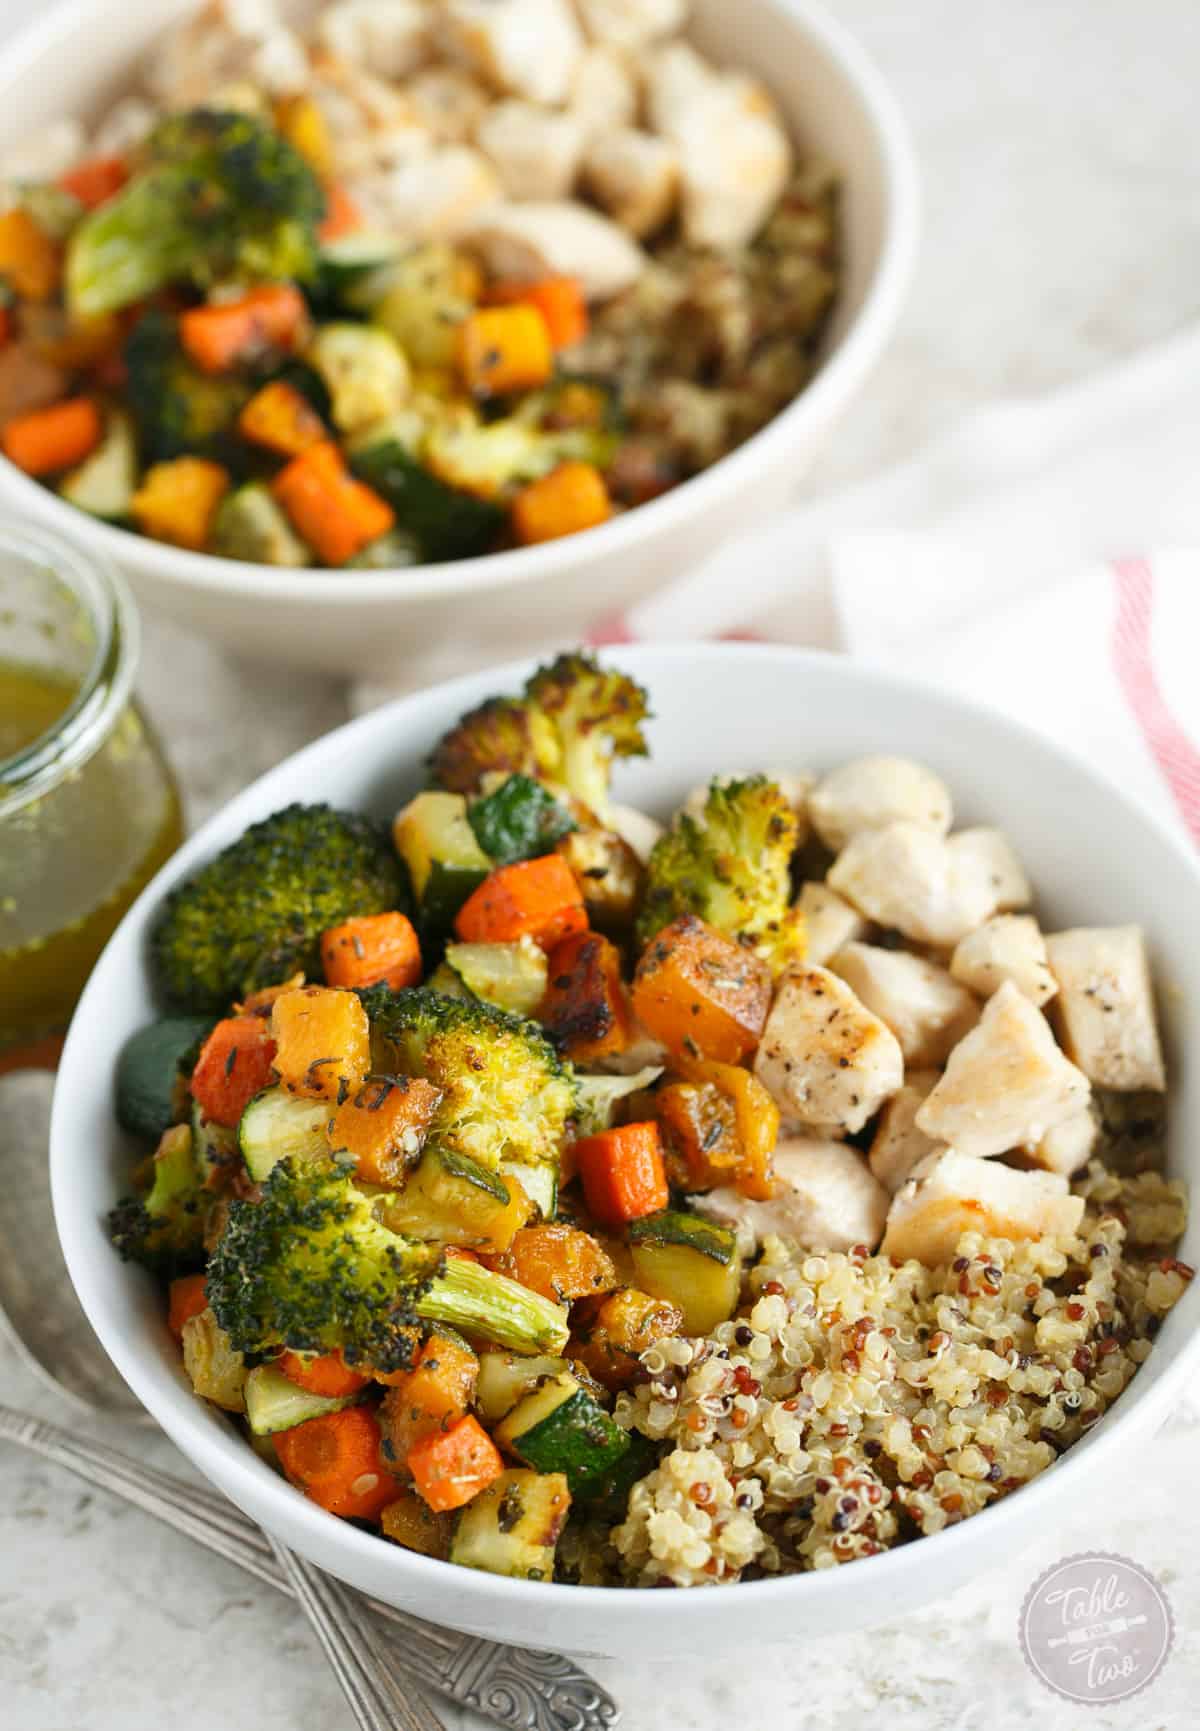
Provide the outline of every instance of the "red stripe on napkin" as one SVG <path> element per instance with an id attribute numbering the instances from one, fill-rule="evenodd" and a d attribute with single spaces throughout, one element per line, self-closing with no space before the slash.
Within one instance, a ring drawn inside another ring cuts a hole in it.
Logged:
<path id="1" fill-rule="evenodd" d="M 624 613 L 613 613 L 600 618 L 585 635 L 585 643 L 591 647 L 599 647 L 632 643 L 637 640 Z"/>
<path id="2" fill-rule="evenodd" d="M 1114 566 L 1117 583 L 1117 612 L 1112 635 L 1112 649 L 1115 671 L 1147 746 L 1159 767 L 1193 839 L 1200 844 L 1200 751 L 1170 709 L 1160 688 L 1153 661 L 1152 632 L 1154 601 L 1154 578 L 1150 566 L 1142 558 L 1117 561 Z"/>

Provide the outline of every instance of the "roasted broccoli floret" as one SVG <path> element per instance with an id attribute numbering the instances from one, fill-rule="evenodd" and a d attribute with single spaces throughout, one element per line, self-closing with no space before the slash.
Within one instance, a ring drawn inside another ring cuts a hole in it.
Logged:
<path id="1" fill-rule="evenodd" d="M 646 884 L 635 932 L 640 946 L 649 942 L 662 927 L 683 914 L 693 914 L 731 936 L 752 944 L 777 971 L 804 954 L 803 918 L 791 906 L 790 864 L 798 833 L 797 817 L 778 785 L 762 775 L 738 780 L 713 780 L 700 819 L 682 811 L 654 847 L 648 863 Z"/>
<path id="2" fill-rule="evenodd" d="M 476 793 L 484 776 L 490 773 L 523 773 L 564 789 L 590 811 L 602 816 L 606 810 L 613 758 L 647 754 L 643 725 L 648 715 L 647 694 L 628 676 L 600 665 L 593 656 L 580 652 L 564 654 L 531 676 L 521 697 L 495 697 L 465 716 L 439 743 L 431 764 L 438 783 L 455 792 Z"/>
<path id="3" fill-rule="evenodd" d="M 513 1350 L 530 1353 L 562 1350 L 568 1331 L 565 1310 L 525 1288 L 464 1259 L 443 1260 L 438 1247 L 419 1244 L 387 1229 L 375 1216 L 373 1199 L 355 1186 L 346 1168 L 333 1163 L 287 1159 L 274 1166 L 258 1202 L 236 1201 L 207 1268 L 206 1289 L 211 1309 L 236 1350 L 257 1355 L 281 1346 L 312 1353 L 340 1349 L 346 1359 L 386 1373 L 410 1367 L 427 1321 L 446 1321 Z"/>
<path id="4" fill-rule="evenodd" d="M 560 778 L 572 794 L 594 813 L 602 814 L 606 810 L 613 758 L 648 754 L 642 725 L 648 715 L 647 693 L 625 674 L 600 666 L 593 656 L 574 653 L 559 656 L 552 664 L 538 670 L 527 684 L 526 695 L 553 724 L 562 754 Z"/>
<path id="5" fill-rule="evenodd" d="M 552 723 L 524 699 L 492 697 L 464 716 L 438 744 L 430 763 L 435 780 L 451 792 L 475 793 L 486 776 L 524 774 L 535 779 L 554 780 L 561 765 L 561 754 Z"/>
<path id="6" fill-rule="evenodd" d="M 278 131 L 254 115 L 198 108 L 168 116 L 149 134 L 125 188 L 85 218 L 73 232 L 66 257 L 66 290 L 69 307 L 78 316 L 93 317 L 150 296 L 169 283 L 190 282 L 202 288 L 224 280 L 310 279 L 317 264 L 316 230 L 326 207 L 323 191 L 310 165 Z"/>
<path id="7" fill-rule="evenodd" d="M 171 893 L 151 933 L 151 965 L 163 998 L 171 1008 L 220 1014 L 235 998 L 287 979 L 298 971 L 320 979 L 319 941 L 322 931 L 351 917 L 409 907 L 403 871 L 382 828 L 362 816 L 339 812 L 325 805 L 293 805 L 256 824 Z"/>
<path id="8" fill-rule="evenodd" d="M 494 1172 L 503 1160 L 529 1165 L 556 1164 L 576 1101 L 572 1068 L 559 1057 L 539 1027 L 476 1000 L 465 1001 L 422 987 L 394 993 L 380 985 L 360 993 L 370 1019 L 373 1067 L 384 1073 L 423 1076 L 442 1091 L 443 1098 L 431 1126 L 431 1136 Z"/>
<path id="9" fill-rule="evenodd" d="M 154 1156 L 152 1182 L 146 1195 L 126 1197 L 107 1215 L 108 1235 L 123 1260 L 137 1261 L 165 1280 L 199 1269 L 203 1265 L 205 1233 L 217 1198 L 206 1186 L 207 1171 L 199 1156 L 190 1126 L 178 1124 L 165 1132 Z"/>
<path id="10" fill-rule="evenodd" d="M 126 395 L 137 424 L 142 459 L 147 462 L 166 461 L 182 455 L 206 455 L 229 463 L 238 461 L 239 451 L 233 435 L 238 414 L 250 395 L 249 383 L 232 375 L 205 375 L 187 360 L 180 344 L 176 319 L 161 309 L 151 309 L 138 320 L 126 342 L 124 356 L 128 378 Z"/>

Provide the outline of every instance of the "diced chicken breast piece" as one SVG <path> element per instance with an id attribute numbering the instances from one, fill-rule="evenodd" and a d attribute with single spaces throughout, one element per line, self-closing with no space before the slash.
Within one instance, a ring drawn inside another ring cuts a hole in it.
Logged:
<path id="1" fill-rule="evenodd" d="M 680 185 L 679 153 L 674 143 L 633 127 L 622 127 L 596 136 L 584 160 L 584 179 L 590 193 L 620 225 L 641 239 L 662 227 L 674 212 Z"/>
<path id="2" fill-rule="evenodd" d="M 827 884 L 870 919 L 919 943 L 949 950 L 995 911 L 992 895 L 976 870 L 954 857 L 946 840 L 932 829 L 907 819 L 860 831 L 851 838 L 827 874 Z"/>
<path id="3" fill-rule="evenodd" d="M 1045 938 L 1032 915 L 998 914 L 962 939 L 955 950 L 950 965 L 952 976 L 981 997 L 989 997 L 1006 981 L 1011 980 L 1035 1005 L 1042 1006 L 1057 993 L 1058 987 L 1048 964 Z"/>
<path id="4" fill-rule="evenodd" d="M 629 51 L 639 50 L 651 42 L 674 34 L 686 23 L 690 0 L 577 0 L 586 31 L 593 41 Z"/>
<path id="5" fill-rule="evenodd" d="M 868 1156 L 871 1171 L 883 1186 L 893 1194 L 901 1188 L 921 1162 L 941 1147 L 917 1128 L 915 1120 L 921 1106 L 939 1079 L 940 1071 L 930 1069 L 909 1071 L 900 1090 L 887 1101 L 880 1112 Z"/>
<path id="6" fill-rule="evenodd" d="M 755 1070 L 789 1122 L 848 1135 L 862 1128 L 883 1102 L 902 1085 L 903 1059 L 898 1041 L 882 1020 L 867 1009 L 841 978 L 824 968 L 806 966 L 789 971 L 781 980 L 756 1055 Z"/>
<path id="7" fill-rule="evenodd" d="M 750 1201 L 731 1188 L 724 1187 L 692 1199 L 692 1207 L 724 1223 L 752 1229 L 758 1242 L 770 1234 L 792 1239 L 807 1249 L 846 1251 L 859 1244 L 875 1249 L 885 1228 L 890 1198 L 857 1149 L 837 1141 L 795 1137 L 779 1141 L 773 1158 L 778 1192 L 769 1202 Z"/>
<path id="8" fill-rule="evenodd" d="M 684 238 L 690 245 L 723 249 L 746 245 L 762 226 L 784 190 L 792 168 L 791 144 L 769 95 L 756 81 L 741 75 L 719 73 L 686 43 L 674 42 L 652 54 L 646 70 L 646 103 L 652 129 L 678 145 L 683 166 L 682 221 Z"/>
<path id="9" fill-rule="evenodd" d="M 1046 1133 L 1087 1106 L 1090 1096 L 1089 1080 L 1059 1049 L 1045 1016 L 1009 981 L 988 1001 L 978 1024 L 951 1053 L 943 1076 L 917 1115 L 917 1126 L 935 1140 L 949 1144 L 964 1154 L 986 1157 L 1039 1142 Z"/>
<path id="10" fill-rule="evenodd" d="M 1150 969 L 1144 934 L 1140 927 L 1078 928 L 1046 937 L 1049 964 L 1061 990 L 1053 1008 L 1066 1051 L 1096 1086 L 1118 1091 L 1165 1090 L 1165 1071 L 1157 1023 Z"/>
<path id="11" fill-rule="evenodd" d="M 924 1161 L 892 1201 L 881 1251 L 903 1261 L 913 1258 L 933 1267 L 953 1262 L 959 1237 L 967 1231 L 1015 1240 L 1045 1237 L 1068 1238 L 1076 1234 L 1084 1209 L 1084 1198 L 1069 1194 L 1067 1179 L 1056 1173 L 1022 1171 L 949 1148 Z"/>
<path id="12" fill-rule="evenodd" d="M 437 143 L 467 143 L 473 138 L 492 100 L 490 93 L 476 78 L 460 67 L 429 67 L 406 84 L 404 93 L 414 122 L 426 130 Z"/>
<path id="13" fill-rule="evenodd" d="M 806 882 L 801 889 L 797 903 L 805 922 L 806 944 L 806 960 L 817 966 L 825 966 L 837 952 L 865 935 L 868 926 L 856 909 L 826 885 L 818 882 Z"/>
<path id="14" fill-rule="evenodd" d="M 820 779 L 809 800 L 811 821 L 824 844 L 837 854 L 861 831 L 880 828 L 897 821 L 912 822 L 942 837 L 949 832 L 953 816 L 951 796 L 943 780 L 925 766 L 905 757 L 877 755 L 852 760 Z"/>
<path id="15" fill-rule="evenodd" d="M 1084 1108 L 1049 1131 L 1034 1145 L 1021 1151 L 1034 1166 L 1069 1177 L 1085 1165 L 1094 1151 L 1099 1135 L 1099 1120 L 1090 1108 Z"/>
<path id="16" fill-rule="evenodd" d="M 1023 866 L 1007 838 L 999 829 L 981 826 L 963 830 L 949 838 L 948 846 L 962 868 L 976 871 L 991 893 L 995 912 L 1003 913 L 1028 908 L 1033 900 L 1031 887 Z"/>
<path id="17" fill-rule="evenodd" d="M 591 45 L 584 50 L 576 64 L 572 79 L 568 106 L 581 122 L 589 140 L 610 130 L 633 125 L 638 111 L 638 89 L 632 68 L 624 56 L 614 49 L 600 45 Z"/>
<path id="18" fill-rule="evenodd" d="M 546 104 L 560 104 L 568 99 L 574 69 L 585 44 L 570 0 L 442 0 L 440 17 L 448 49 L 501 91 Z"/>
<path id="19" fill-rule="evenodd" d="M 145 89 L 161 108 L 178 109 L 201 104 L 210 107 L 236 107 L 262 111 L 265 99 L 304 92 L 310 79 L 310 60 L 304 41 L 285 21 L 276 0 L 215 0 L 171 29 L 156 41 L 142 75 Z"/>
<path id="20" fill-rule="evenodd" d="M 456 237 L 469 230 L 481 212 L 495 205 L 501 194 L 500 182 L 488 160 L 478 152 L 465 146 L 446 146 L 363 183 L 373 209 L 381 211 L 398 235 L 415 240 Z"/>
<path id="21" fill-rule="evenodd" d="M 36 127 L 26 127 L 16 140 L 11 141 L 0 156 L 0 179 L 13 182 L 52 180 L 75 165 L 84 153 L 85 135 L 81 124 L 73 118 L 63 117 Z"/>
<path id="22" fill-rule="evenodd" d="M 584 152 L 585 134 L 581 122 L 569 112 L 548 109 L 523 100 L 511 99 L 496 103 L 483 117 L 475 135 L 478 148 L 490 159 L 508 197 L 518 200 L 560 199 L 569 195 L 574 188 Z"/>
<path id="23" fill-rule="evenodd" d="M 976 997 L 939 965 L 909 953 L 855 942 L 844 947 L 829 963 L 830 968 L 848 983 L 860 1000 L 886 1023 L 899 1040 L 906 1066 L 939 1067 L 979 1018 L 981 1008 Z"/>
<path id="24" fill-rule="evenodd" d="M 159 119 L 159 112 L 152 103 L 137 95 L 128 95 L 118 100 L 100 122 L 91 136 L 90 149 L 95 156 L 118 156 L 127 154 L 144 141 Z"/>
<path id="25" fill-rule="evenodd" d="M 655 844 L 665 832 L 664 826 L 652 817 L 633 807 L 617 804 L 609 807 L 608 818 L 611 827 L 632 850 L 643 864 L 647 862 Z"/>
<path id="26" fill-rule="evenodd" d="M 401 79 L 416 70 L 428 58 L 431 47 L 431 9 L 425 0 L 340 0 L 320 13 L 316 28 L 317 39 L 329 52 L 350 63 L 364 67 L 380 78 Z"/>
<path id="27" fill-rule="evenodd" d="M 467 236 L 492 275 L 514 281 L 536 281 L 548 275 L 575 276 L 589 300 L 604 300 L 633 285 L 646 266 L 646 256 L 631 237 L 610 219 L 582 204 L 565 200 L 498 205 L 482 214 Z"/>

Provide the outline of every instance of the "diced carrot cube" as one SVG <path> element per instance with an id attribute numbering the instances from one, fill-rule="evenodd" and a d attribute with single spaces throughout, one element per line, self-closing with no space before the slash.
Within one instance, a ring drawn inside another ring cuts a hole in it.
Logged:
<path id="1" fill-rule="evenodd" d="M 474 1416 L 468 1413 L 444 1432 L 439 1430 L 417 1444 L 408 1455 L 407 1464 L 418 1492 L 431 1509 L 442 1512 L 462 1507 L 502 1473 L 503 1462 L 495 1445 Z"/>
<path id="2" fill-rule="evenodd" d="M 69 468 L 83 461 L 100 443 L 103 433 L 102 416 L 91 398 L 77 397 L 10 419 L 3 429 L 2 446 L 4 453 L 15 466 L 31 476 L 41 477 Z"/>
<path id="3" fill-rule="evenodd" d="M 455 931 L 466 942 L 514 942 L 527 935 L 544 948 L 550 948 L 570 934 L 586 929 L 587 917 L 581 891 L 567 863 L 556 853 L 496 869 L 471 895 L 458 912 Z"/>
<path id="4" fill-rule="evenodd" d="M 321 941 L 321 953 L 327 984 L 348 988 L 364 988 L 381 982 L 395 991 L 419 983 L 423 972 L 419 939 L 411 921 L 397 910 L 353 918 L 325 932 Z"/>
<path id="5" fill-rule="evenodd" d="M 239 299 L 187 309 L 179 317 L 179 335 L 183 349 L 196 366 L 208 373 L 225 372 L 270 350 L 290 350 L 296 347 L 308 327 L 307 302 L 294 284 L 274 283 L 255 288 Z"/>
<path id="6" fill-rule="evenodd" d="M 318 238 L 324 244 L 361 229 L 364 225 L 364 217 L 359 207 L 343 187 L 335 182 L 326 184 L 326 213 L 318 229 Z"/>
<path id="7" fill-rule="evenodd" d="M 121 190 L 129 177 L 128 164 L 119 154 L 88 159 L 60 176 L 58 185 L 90 210 L 98 207 Z"/>
<path id="8" fill-rule="evenodd" d="M 589 327 L 587 303 L 578 279 L 568 276 L 552 276 L 533 282 L 500 282 L 488 289 L 487 300 L 493 304 L 506 305 L 525 303 L 536 307 L 545 319 L 553 347 L 557 350 L 571 346 L 585 338 Z"/>
<path id="9" fill-rule="evenodd" d="M 369 1384 L 371 1377 L 348 1366 L 340 1352 L 311 1355 L 286 1350 L 276 1359 L 275 1366 L 280 1372 L 299 1387 L 317 1396 L 336 1399 L 350 1396 Z"/>
<path id="10" fill-rule="evenodd" d="M 622 1125 L 576 1143 L 574 1153 L 588 1208 L 601 1224 L 617 1226 L 664 1210 L 670 1201 L 658 1124 L 653 1121 Z"/>
<path id="11" fill-rule="evenodd" d="M 382 1434 L 375 1415 L 360 1404 L 314 1418 L 275 1436 L 276 1452 L 287 1477 L 311 1499 L 330 1512 L 349 1519 L 376 1520 L 398 1494 L 397 1480 L 385 1465 L 381 1455 Z"/>
<path id="12" fill-rule="evenodd" d="M 206 1117 L 216 1124 L 231 1128 L 236 1127 L 245 1108 L 258 1093 L 271 1085 L 276 1048 L 267 1023 L 259 1016 L 227 1018 L 218 1023 L 203 1045 L 191 1077 L 190 1090 Z"/>
<path id="13" fill-rule="evenodd" d="M 346 563 L 371 542 L 393 528 L 395 513 L 381 496 L 350 474 L 338 445 L 328 440 L 311 446 L 297 456 L 276 477 L 271 488 L 301 537 L 314 549 L 325 564 L 336 567 Z"/>
<path id="14" fill-rule="evenodd" d="M 181 1342 L 185 1323 L 207 1309 L 206 1277 L 202 1272 L 177 1278 L 170 1282 L 168 1296 L 168 1328 L 174 1337 Z"/>

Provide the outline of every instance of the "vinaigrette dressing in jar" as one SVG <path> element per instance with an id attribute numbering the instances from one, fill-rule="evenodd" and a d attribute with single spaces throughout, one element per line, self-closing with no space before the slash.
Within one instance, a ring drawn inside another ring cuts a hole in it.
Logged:
<path id="1" fill-rule="evenodd" d="M 182 835 L 179 795 L 157 741 L 131 694 L 138 653 L 137 618 L 123 583 L 112 566 L 30 526 L 0 523 L 0 1068 L 62 1031 L 102 946 L 136 895 L 178 844 Z"/>

